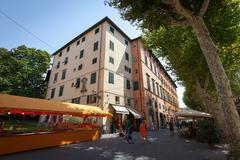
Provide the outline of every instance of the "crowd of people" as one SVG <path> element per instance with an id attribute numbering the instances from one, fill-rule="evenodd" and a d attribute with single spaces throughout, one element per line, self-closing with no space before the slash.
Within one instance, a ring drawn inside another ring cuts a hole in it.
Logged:
<path id="1" fill-rule="evenodd" d="M 134 144 L 132 136 L 133 131 L 138 130 L 140 133 L 141 138 L 145 144 L 146 140 L 147 142 L 148 130 L 154 131 L 158 131 L 155 126 L 153 122 L 148 126 L 147 127 L 147 123 L 145 119 L 141 119 L 140 125 L 134 125 L 129 116 L 128 116 L 122 121 L 121 117 L 117 117 L 113 118 L 111 128 L 111 132 L 114 133 L 118 133 L 120 137 L 122 137 L 130 144 Z M 170 120 L 167 124 L 170 131 L 170 134 L 168 135 L 174 136 L 174 128 L 175 126 L 179 127 L 178 122 L 174 122 L 173 118 L 172 120 L 171 118 Z M 137 127 L 139 128 L 136 128 Z"/>

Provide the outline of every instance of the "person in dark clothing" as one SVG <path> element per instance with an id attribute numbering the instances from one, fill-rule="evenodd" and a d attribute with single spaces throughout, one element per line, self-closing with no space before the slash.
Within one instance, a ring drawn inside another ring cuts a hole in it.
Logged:
<path id="1" fill-rule="evenodd" d="M 127 142 L 129 143 L 133 143 L 132 136 L 132 127 L 133 127 L 129 118 L 128 116 L 125 122 L 125 125 L 127 133 L 127 137 L 125 138 L 127 138 Z"/>
<path id="2" fill-rule="evenodd" d="M 173 120 L 171 119 L 169 124 L 169 128 L 172 136 L 174 136 L 174 127 Z"/>

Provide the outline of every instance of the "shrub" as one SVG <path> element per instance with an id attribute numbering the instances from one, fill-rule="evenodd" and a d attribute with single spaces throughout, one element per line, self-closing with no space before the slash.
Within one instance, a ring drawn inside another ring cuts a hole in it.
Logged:
<path id="1" fill-rule="evenodd" d="M 210 144 L 215 144 L 219 142 L 219 138 L 216 127 L 214 124 L 215 123 L 211 120 L 200 120 L 199 122 L 198 120 L 197 126 L 196 139 L 200 142 L 202 142 Z"/>

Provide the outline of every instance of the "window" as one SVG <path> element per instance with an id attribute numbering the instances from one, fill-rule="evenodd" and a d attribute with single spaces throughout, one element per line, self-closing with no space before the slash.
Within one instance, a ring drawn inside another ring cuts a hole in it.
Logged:
<path id="1" fill-rule="evenodd" d="M 145 63 L 148 67 L 148 60 L 146 55 L 145 58 Z"/>
<path id="2" fill-rule="evenodd" d="M 152 79 L 152 83 L 153 91 L 154 95 L 156 93 L 155 90 L 155 83 L 154 79 Z"/>
<path id="3" fill-rule="evenodd" d="M 128 62 L 129 60 L 129 55 L 126 51 L 125 53 L 125 58 Z"/>
<path id="4" fill-rule="evenodd" d="M 132 69 L 128 68 L 128 71 L 131 75 L 131 70 Z"/>
<path id="5" fill-rule="evenodd" d="M 125 44 L 128 45 L 128 42 L 125 38 Z"/>
<path id="6" fill-rule="evenodd" d="M 150 68 L 152 71 L 152 63 L 150 61 Z"/>
<path id="7" fill-rule="evenodd" d="M 71 51 L 70 50 L 70 46 L 67 47 L 67 52 Z"/>
<path id="8" fill-rule="evenodd" d="M 80 97 L 76 98 L 73 98 L 71 103 L 80 104 Z"/>
<path id="9" fill-rule="evenodd" d="M 127 79 L 126 82 L 126 87 L 127 89 L 131 89 L 130 80 Z"/>
<path id="10" fill-rule="evenodd" d="M 160 97 L 163 98 L 163 90 L 161 86 L 160 87 Z"/>
<path id="11" fill-rule="evenodd" d="M 160 84 L 156 83 L 157 93 L 157 95 L 160 95 L 159 89 L 159 85 Z"/>
<path id="12" fill-rule="evenodd" d="M 92 73 L 91 76 L 90 84 L 92 84 L 96 83 L 96 72 L 94 73 Z"/>
<path id="13" fill-rule="evenodd" d="M 154 73 L 157 74 L 155 65 L 154 68 Z"/>
<path id="14" fill-rule="evenodd" d="M 95 31 L 95 34 L 99 33 L 99 29 L 98 27 Z"/>
<path id="15" fill-rule="evenodd" d="M 110 39 L 109 47 L 113 52 L 114 50 L 114 44 Z"/>
<path id="16" fill-rule="evenodd" d="M 151 91 L 150 78 L 151 77 L 147 74 L 146 73 L 147 83 L 147 87 L 149 91 Z"/>
<path id="17" fill-rule="evenodd" d="M 54 78 L 54 83 L 57 82 L 58 77 L 58 73 L 55 73 Z"/>
<path id="18" fill-rule="evenodd" d="M 83 65 L 81 63 L 78 67 L 78 70 L 81 70 Z"/>
<path id="19" fill-rule="evenodd" d="M 61 51 L 58 56 L 61 57 L 62 55 L 62 51 Z"/>
<path id="20" fill-rule="evenodd" d="M 114 64 L 114 58 L 110 57 L 109 58 L 109 62 L 113 64 Z"/>
<path id="21" fill-rule="evenodd" d="M 94 43 L 93 50 L 94 51 L 98 50 L 98 41 Z"/>
<path id="22" fill-rule="evenodd" d="M 84 55 L 84 50 L 81 50 L 80 53 L 79 59 L 81 59 Z"/>
<path id="23" fill-rule="evenodd" d="M 125 64 L 124 69 L 126 71 L 128 71 L 128 68 Z"/>
<path id="24" fill-rule="evenodd" d="M 51 99 L 54 98 L 55 93 L 55 89 L 54 87 L 51 91 Z"/>
<path id="25" fill-rule="evenodd" d="M 96 103 L 97 97 L 94 93 L 93 95 L 88 95 L 87 98 L 87 104 L 94 103 Z"/>
<path id="26" fill-rule="evenodd" d="M 136 68 L 135 71 L 136 75 L 138 72 L 138 70 Z"/>
<path id="27" fill-rule="evenodd" d="M 78 78 L 76 79 L 75 88 L 79 88 L 80 86 L 80 78 Z"/>
<path id="28" fill-rule="evenodd" d="M 114 33 L 114 29 L 111 25 L 110 28 L 109 28 L 112 33 Z"/>
<path id="29" fill-rule="evenodd" d="M 85 37 L 83 37 L 82 40 L 83 43 L 85 41 Z"/>
<path id="30" fill-rule="evenodd" d="M 119 96 L 115 96 L 115 102 L 116 104 L 120 104 L 120 97 Z"/>
<path id="31" fill-rule="evenodd" d="M 97 62 L 97 58 L 95 58 L 92 60 L 92 64 L 98 63 Z"/>
<path id="32" fill-rule="evenodd" d="M 65 66 L 68 62 L 68 57 L 65 57 L 64 64 Z"/>
<path id="33" fill-rule="evenodd" d="M 130 107 L 131 103 L 131 99 L 128 98 L 127 101 L 127 105 L 129 105 Z"/>
<path id="34" fill-rule="evenodd" d="M 136 82 L 133 82 L 133 90 L 138 90 L 139 89 L 139 85 L 138 81 L 134 81 Z"/>
<path id="35" fill-rule="evenodd" d="M 58 68 L 56 69 L 60 68 L 60 61 L 58 61 L 56 68 Z"/>
<path id="36" fill-rule="evenodd" d="M 64 89 L 64 85 L 60 86 L 59 92 L 59 96 L 62 96 L 63 94 Z"/>
<path id="37" fill-rule="evenodd" d="M 80 40 L 77 41 L 77 47 L 80 43 Z"/>
<path id="38" fill-rule="evenodd" d="M 109 76 L 108 81 L 110 84 L 114 84 L 114 74 L 110 72 L 109 71 Z"/>
<path id="39" fill-rule="evenodd" d="M 126 72 L 131 73 L 131 68 L 129 68 L 129 67 L 125 65 L 124 68 L 124 69 Z"/>
<path id="40" fill-rule="evenodd" d="M 87 90 L 87 81 L 88 79 L 84 77 L 84 78 L 81 79 L 82 85 L 81 92 L 86 92 Z"/>
<path id="41" fill-rule="evenodd" d="M 67 69 L 65 69 L 62 71 L 62 75 L 61 80 L 64 80 L 66 76 L 66 73 Z"/>

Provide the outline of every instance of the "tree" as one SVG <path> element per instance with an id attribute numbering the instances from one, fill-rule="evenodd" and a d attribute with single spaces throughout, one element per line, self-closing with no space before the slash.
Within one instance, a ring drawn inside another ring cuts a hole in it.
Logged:
<path id="1" fill-rule="evenodd" d="M 159 30 L 150 32 L 146 32 L 144 38 L 144 42 L 147 48 L 156 49 L 155 55 L 167 58 L 168 60 L 168 68 L 175 72 L 175 77 L 177 77 L 177 80 L 182 82 L 182 83 L 186 88 L 186 95 L 191 95 L 187 99 L 191 106 L 195 108 L 197 105 L 198 109 L 212 113 L 215 120 L 217 126 L 222 134 L 223 140 L 227 139 L 224 137 L 229 137 L 225 122 L 225 118 L 223 112 L 216 101 L 216 93 L 213 82 L 210 76 L 209 77 L 210 73 L 208 68 L 204 57 L 201 53 L 201 50 L 194 35 L 192 31 L 187 28 L 185 29 L 172 27 L 167 29 L 161 28 Z M 228 64 L 240 63 L 234 61 L 234 57 L 237 60 L 240 54 L 236 54 L 232 59 L 224 60 Z M 194 96 L 197 95 L 197 97 Z"/>
<path id="2" fill-rule="evenodd" d="M 240 128 L 239 117 L 232 97 L 232 93 L 228 79 L 220 59 L 219 55 L 221 51 L 221 48 L 218 48 L 211 37 L 215 33 L 210 33 L 204 21 L 205 20 L 206 22 L 208 18 L 219 12 L 226 6 L 231 6 L 233 10 L 239 6 L 239 2 L 235 1 L 219 0 L 215 0 L 210 2 L 210 0 L 190 0 L 185 1 L 183 0 L 161 0 L 157 1 L 151 0 L 138 0 L 134 1 L 124 0 L 109 0 L 108 4 L 118 9 L 123 17 L 127 20 L 137 23 L 143 28 L 145 28 L 151 31 L 160 27 L 170 27 L 172 26 L 189 27 L 193 30 L 201 50 L 205 58 L 214 83 L 215 88 L 217 92 L 218 102 L 221 106 L 221 108 L 224 112 L 224 116 L 229 126 L 232 138 L 235 140 L 231 142 L 231 152 L 235 159 L 239 159 L 240 155 Z M 207 14 L 205 14 L 207 10 Z"/>
<path id="3" fill-rule="evenodd" d="M 45 51 L 33 48 L 27 48 L 25 45 L 9 50 L 2 48 L 0 48 L 0 92 L 14 95 L 25 96 L 30 97 L 43 98 L 43 94 L 44 76 L 43 76 L 46 72 L 50 64 L 50 58 L 49 54 Z"/>

